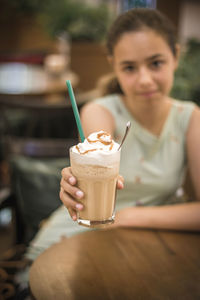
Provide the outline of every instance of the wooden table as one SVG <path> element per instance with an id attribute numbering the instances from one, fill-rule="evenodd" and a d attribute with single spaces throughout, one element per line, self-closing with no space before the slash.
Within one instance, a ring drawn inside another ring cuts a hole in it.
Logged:
<path id="1" fill-rule="evenodd" d="M 81 300 L 85 299 L 92 300 L 140 300 L 191 300 L 200 299 L 200 233 L 185 233 L 164 231 L 125 229 L 113 229 L 105 231 L 92 231 L 72 237 L 68 239 L 64 239 L 47 250 L 34 262 L 30 271 L 30 285 L 32 293 L 37 300 Z"/>

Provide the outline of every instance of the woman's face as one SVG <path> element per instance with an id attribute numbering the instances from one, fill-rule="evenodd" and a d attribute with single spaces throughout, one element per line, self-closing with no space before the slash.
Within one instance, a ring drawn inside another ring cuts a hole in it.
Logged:
<path id="1" fill-rule="evenodd" d="M 155 32 L 150 30 L 144 30 L 144 31 L 125 33 L 116 44 L 114 48 L 112 60 L 114 69 L 121 87 L 128 100 L 134 101 L 149 101 L 147 102 L 164 99 L 168 95 L 172 87 L 174 71 L 177 66 L 177 60 L 174 56 L 165 39 Z"/>

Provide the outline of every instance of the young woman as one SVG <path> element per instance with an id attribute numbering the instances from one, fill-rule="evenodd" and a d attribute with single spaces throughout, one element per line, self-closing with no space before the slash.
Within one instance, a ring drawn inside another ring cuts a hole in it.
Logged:
<path id="1" fill-rule="evenodd" d="M 107 41 L 108 58 L 113 68 L 114 76 L 104 97 L 95 100 L 85 105 L 81 112 L 81 118 L 85 136 L 95 131 L 104 130 L 110 133 L 116 141 L 120 142 L 124 133 L 126 123 L 129 119 L 133 125 L 122 150 L 120 176 L 118 183 L 119 189 L 116 204 L 116 219 L 114 226 L 125 226 L 181 230 L 200 230 L 200 157 L 199 153 L 200 145 L 200 109 L 193 103 L 172 99 L 169 94 L 173 84 L 174 72 L 178 65 L 179 50 L 174 29 L 168 19 L 156 10 L 138 8 L 126 12 L 117 18 L 109 31 Z M 62 173 L 60 197 L 64 205 L 55 212 L 33 241 L 27 255 L 30 259 L 34 259 L 39 253 L 56 241 L 63 235 L 68 237 L 86 229 L 75 223 L 77 211 L 85 208 L 79 202 L 84 193 L 76 187 L 76 178 L 71 174 L 70 167 L 63 169 Z M 189 200 L 178 195 L 185 176 L 188 169 L 195 192 L 194 198 Z M 64 206 L 68 209 L 70 216 L 65 211 Z"/>

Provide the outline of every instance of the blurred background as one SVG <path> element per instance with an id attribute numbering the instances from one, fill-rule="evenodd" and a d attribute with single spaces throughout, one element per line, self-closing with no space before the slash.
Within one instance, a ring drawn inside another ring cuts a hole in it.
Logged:
<path id="1" fill-rule="evenodd" d="M 79 109 L 87 101 L 91 100 L 96 94 L 96 85 L 103 76 L 111 71 L 105 55 L 104 40 L 107 29 L 115 17 L 123 11 L 137 6 L 148 7 L 159 10 L 167 15 L 177 28 L 178 37 L 182 47 L 180 65 L 176 73 L 175 84 L 172 92 L 172 96 L 185 100 L 191 100 L 199 104 L 200 94 L 200 33 L 199 29 L 200 1 L 196 0 L 175 0 L 171 1 L 157 0 L 130 1 L 116 0 L 42 0 L 1 0 L 0 21 L 0 240 L 0 254 L 11 245 L 22 243 L 28 244 L 39 228 L 44 219 L 61 204 L 58 195 L 61 168 L 69 164 L 68 151 L 70 146 L 77 142 L 78 138 L 74 119 L 69 100 L 65 83 L 66 79 L 70 79 L 75 92 Z"/>
<path id="2" fill-rule="evenodd" d="M 77 74 L 79 81 L 78 87 L 82 91 L 93 89 L 96 82 L 100 76 L 110 71 L 109 66 L 106 60 L 104 53 L 103 41 L 108 27 L 117 14 L 124 10 L 134 6 L 150 6 L 155 7 L 167 15 L 177 27 L 178 34 L 181 44 L 186 44 L 189 39 L 194 39 L 198 41 L 200 37 L 199 26 L 200 2 L 197 0 L 174 0 L 173 3 L 161 0 L 153 1 L 97 0 L 60 0 L 56 2 L 52 0 L 1 0 L 0 21 L 0 35 L 1 39 L 0 48 L 0 62 L 21 62 L 39 64 L 43 64 L 45 57 L 49 54 L 69 51 L 70 61 L 70 68 Z M 70 50 L 59 48 L 59 35 L 70 44 Z"/>

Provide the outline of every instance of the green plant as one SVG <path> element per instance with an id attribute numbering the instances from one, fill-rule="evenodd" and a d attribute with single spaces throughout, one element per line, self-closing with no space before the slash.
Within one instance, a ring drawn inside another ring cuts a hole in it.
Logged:
<path id="1" fill-rule="evenodd" d="M 6 23 L 10 22 L 11 19 L 33 16 L 38 19 L 50 36 L 54 37 L 62 32 L 68 32 L 72 40 L 77 40 L 98 41 L 102 40 L 112 19 L 111 13 L 107 4 L 95 5 L 88 5 L 85 1 L 77 0 L 37 0 L 2 0 L 2 3 L 0 13 L 0 18 Z"/>
<path id="2" fill-rule="evenodd" d="M 175 79 L 173 88 L 171 92 L 171 97 L 178 98 L 184 100 L 191 100 L 200 105 L 200 41 L 194 39 L 190 39 L 186 46 L 186 50 L 181 56 L 179 66 L 175 74 Z"/>
<path id="3" fill-rule="evenodd" d="M 67 31 L 70 36 L 72 40 L 77 40 L 98 41 L 104 38 L 106 32 L 112 18 L 109 10 L 107 5 L 103 4 L 96 6 L 92 5 L 88 5 L 82 1 L 64 0 L 55 1 L 53 0 L 48 0 L 48 4 L 44 8 L 42 14 L 40 18 L 49 33 L 53 37 L 63 31 Z"/>

